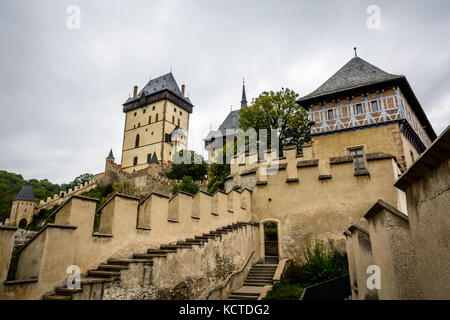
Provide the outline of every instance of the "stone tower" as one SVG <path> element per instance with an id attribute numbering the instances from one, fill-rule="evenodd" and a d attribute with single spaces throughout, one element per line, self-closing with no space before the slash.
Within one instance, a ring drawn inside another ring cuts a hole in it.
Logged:
<path id="1" fill-rule="evenodd" d="M 192 114 L 193 106 L 188 97 L 185 96 L 185 88 L 183 84 L 180 90 L 172 73 L 168 73 L 157 78 L 150 80 L 139 93 L 136 85 L 132 96 L 123 105 L 123 111 L 126 115 L 123 142 L 121 166 L 124 171 L 132 172 L 144 169 L 154 162 L 165 163 L 171 162 L 175 150 L 187 149 L 187 144 L 190 112 Z"/>
<path id="2" fill-rule="evenodd" d="M 28 225 L 32 220 L 36 202 L 34 194 L 30 186 L 23 186 L 17 195 L 13 200 L 11 209 L 10 218 L 5 220 L 5 224 L 9 226 L 20 227 L 24 227 Z"/>

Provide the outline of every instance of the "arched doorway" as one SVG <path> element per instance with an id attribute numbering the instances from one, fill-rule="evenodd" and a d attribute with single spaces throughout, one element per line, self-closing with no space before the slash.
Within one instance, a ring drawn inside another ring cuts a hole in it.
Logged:
<path id="1" fill-rule="evenodd" d="M 19 226 L 17 227 L 22 228 L 23 228 L 27 226 L 27 220 L 24 218 L 19 221 Z"/>
<path id="2" fill-rule="evenodd" d="M 266 263 L 278 263 L 280 253 L 279 252 L 279 232 L 278 223 L 274 221 L 266 221 L 262 223 L 264 232 L 264 254 Z"/>

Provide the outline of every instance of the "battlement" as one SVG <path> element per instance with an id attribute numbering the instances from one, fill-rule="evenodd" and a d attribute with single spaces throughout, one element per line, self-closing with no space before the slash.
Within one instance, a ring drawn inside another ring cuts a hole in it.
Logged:
<path id="1" fill-rule="evenodd" d="M 115 194 L 100 208 L 96 210 L 97 199 L 74 195 L 68 198 L 55 212 L 55 223 L 46 225 L 21 249 L 15 280 L 3 283 L 6 277 L 13 248 L 12 233 L 9 228 L 0 228 L 0 235 L 3 239 L 0 243 L 0 252 L 7 263 L 1 264 L 0 277 L 0 299 L 35 299 L 66 279 L 66 269 L 72 265 L 78 266 L 83 273 L 109 258 L 129 258 L 130 248 L 136 252 L 144 252 L 150 247 L 193 237 L 211 230 L 238 222 L 251 222 L 251 192 L 246 189 L 241 191 L 234 190 L 228 193 L 218 192 L 211 194 L 200 192 L 195 195 L 180 192 L 171 197 L 154 193 L 141 200 L 137 198 L 121 194 Z M 94 223 L 96 213 L 100 215 L 100 221 L 97 228 Z"/>
<path id="2" fill-rule="evenodd" d="M 171 169 L 171 163 L 151 163 L 147 168 L 132 172 L 128 172 L 122 169 L 120 165 L 115 163 L 113 159 L 106 159 L 105 171 L 102 175 L 97 175 L 98 184 L 101 185 L 111 184 L 122 181 L 128 181 L 136 186 L 139 190 L 141 194 L 149 194 L 156 191 L 162 193 L 170 194 L 174 185 L 178 184 L 182 181 L 168 179 L 164 174 Z"/>
<path id="3" fill-rule="evenodd" d="M 35 212 L 38 212 L 43 209 L 50 209 L 56 206 L 61 204 L 71 196 L 80 194 L 89 191 L 97 186 L 97 182 L 96 182 L 95 178 L 82 184 L 74 187 L 73 189 L 71 188 L 67 191 L 62 191 L 58 194 L 54 194 L 53 197 L 49 197 L 45 200 L 41 200 L 35 209 Z"/>

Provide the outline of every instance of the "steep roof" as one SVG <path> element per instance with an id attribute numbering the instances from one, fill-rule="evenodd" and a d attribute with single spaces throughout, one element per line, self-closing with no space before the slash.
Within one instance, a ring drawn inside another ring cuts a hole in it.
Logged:
<path id="1" fill-rule="evenodd" d="M 398 85 L 401 89 L 431 140 L 436 139 L 436 134 L 423 109 L 404 75 L 396 75 L 388 73 L 358 57 L 354 57 L 317 89 L 311 93 L 297 100 L 298 104 L 305 108 L 309 108 L 313 104 L 325 100 L 326 97 L 343 94 L 347 94 L 351 92 L 357 93 L 362 88 L 369 86 L 383 86 L 388 84 Z"/>
<path id="2" fill-rule="evenodd" d="M 111 148 L 109 153 L 107 159 L 114 159 L 112 148 Z"/>
<path id="3" fill-rule="evenodd" d="M 396 75 L 388 73 L 358 57 L 354 57 L 317 89 L 311 93 L 299 99 L 299 102 L 309 99 L 323 96 L 351 89 L 369 85 L 390 80 L 402 78 L 402 75 Z"/>
<path id="4" fill-rule="evenodd" d="M 239 127 L 239 110 L 234 110 L 232 111 L 231 111 L 219 127 L 219 129 L 222 133 L 224 135 L 226 134 L 226 130 L 228 129 L 233 130 L 237 130 Z"/>
<path id="5" fill-rule="evenodd" d="M 138 94 L 136 98 L 128 98 L 125 104 L 127 104 L 140 99 L 142 95 L 147 96 L 161 92 L 167 90 L 185 101 L 191 105 L 189 98 L 183 96 L 175 79 L 172 72 L 163 75 L 149 81 L 144 87 Z"/>
<path id="6" fill-rule="evenodd" d="M 34 202 L 36 200 L 33 192 L 31 187 L 30 186 L 26 186 L 24 185 L 16 196 L 13 201 L 19 200 L 26 201 L 32 201 Z"/>

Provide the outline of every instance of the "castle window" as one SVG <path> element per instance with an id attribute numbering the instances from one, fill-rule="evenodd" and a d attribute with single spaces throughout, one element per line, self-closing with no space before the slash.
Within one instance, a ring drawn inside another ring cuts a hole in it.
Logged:
<path id="1" fill-rule="evenodd" d="M 156 120 L 155 120 L 157 123 L 158 119 L 158 114 L 156 114 Z"/>
<path id="2" fill-rule="evenodd" d="M 365 168 L 363 154 L 363 148 L 361 147 L 359 148 L 355 148 L 349 149 L 349 153 L 353 156 L 353 162 L 355 170 L 363 169 Z"/>
<path id="3" fill-rule="evenodd" d="M 180 119 L 178 119 L 177 122 L 178 126 L 180 126 Z"/>
<path id="4" fill-rule="evenodd" d="M 140 127 L 140 123 L 138 123 L 138 127 Z"/>
<path id="5" fill-rule="evenodd" d="M 410 150 L 410 154 L 412 162 L 414 162 L 415 161 L 413 152 L 411 151 Z"/>
<path id="6" fill-rule="evenodd" d="M 151 154 L 147 154 L 147 163 L 150 163 L 151 159 Z"/>
<path id="7" fill-rule="evenodd" d="M 175 122 L 175 118 L 176 117 L 172 116 L 172 121 L 173 125 Z"/>
<path id="8" fill-rule="evenodd" d="M 379 103 L 375 100 L 370 102 L 372 103 L 371 104 L 372 112 L 376 112 L 379 111 L 378 104 Z"/>
<path id="9" fill-rule="evenodd" d="M 135 142 L 135 146 L 136 148 L 139 147 L 139 143 L 140 137 L 138 133 L 136 136 Z"/>
<path id="10" fill-rule="evenodd" d="M 133 165 L 136 166 L 138 162 L 138 157 L 137 156 L 133 158 Z"/>
<path id="11" fill-rule="evenodd" d="M 180 112 L 179 112 L 181 116 L 182 114 L 181 110 Z"/>
<path id="12" fill-rule="evenodd" d="M 134 112 L 134 116 L 138 115 L 137 114 L 137 112 Z"/>
<path id="13" fill-rule="evenodd" d="M 146 113 L 146 109 L 143 109 L 143 113 Z"/>
<path id="14" fill-rule="evenodd" d="M 155 106 L 152 106 L 152 110 L 155 110 Z"/>
<path id="15" fill-rule="evenodd" d="M 176 113 L 176 108 L 174 108 L 174 112 Z"/>
<path id="16" fill-rule="evenodd" d="M 358 103 L 354 106 L 356 106 L 356 114 L 363 114 L 363 107 L 361 103 Z"/>
<path id="17" fill-rule="evenodd" d="M 327 113 L 328 120 L 334 120 L 335 118 L 334 119 L 334 114 L 333 109 L 329 109 L 328 108 Z"/>
<path id="18" fill-rule="evenodd" d="M 149 118 L 148 123 L 151 124 L 151 116 L 149 116 Z"/>

